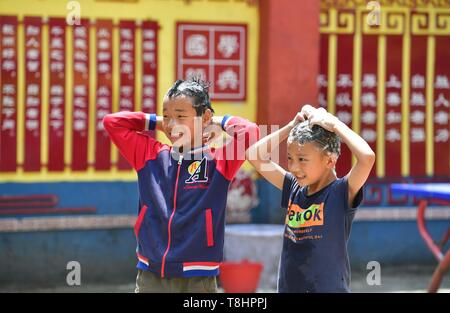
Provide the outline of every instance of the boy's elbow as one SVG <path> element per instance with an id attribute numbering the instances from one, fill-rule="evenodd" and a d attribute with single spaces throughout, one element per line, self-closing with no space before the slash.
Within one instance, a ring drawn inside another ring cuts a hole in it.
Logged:
<path id="1" fill-rule="evenodd" d="M 371 165 L 372 166 L 374 165 L 376 158 L 376 156 L 373 150 L 370 149 L 370 151 L 366 152 L 364 156 L 364 158 L 365 162 Z"/>
<path id="2" fill-rule="evenodd" d="M 106 130 L 108 131 L 113 128 L 113 124 L 115 119 L 114 114 L 115 113 L 111 113 L 106 115 L 105 115 L 102 122 L 105 129 Z"/>
<path id="3" fill-rule="evenodd" d="M 105 128 L 111 124 L 112 116 L 112 114 L 108 114 L 104 116 L 103 119 L 103 125 Z"/>

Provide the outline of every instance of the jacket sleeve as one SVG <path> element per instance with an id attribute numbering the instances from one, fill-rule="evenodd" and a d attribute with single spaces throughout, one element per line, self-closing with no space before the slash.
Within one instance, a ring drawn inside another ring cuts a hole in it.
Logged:
<path id="1" fill-rule="evenodd" d="M 230 136 L 230 140 L 222 147 L 218 149 L 216 156 L 217 168 L 227 180 L 232 180 L 245 160 L 245 153 L 248 148 L 259 140 L 259 127 L 254 123 L 240 117 L 227 115 L 223 117 L 222 125 L 222 129 Z"/>
<path id="2" fill-rule="evenodd" d="M 136 171 L 138 171 L 144 166 L 146 161 L 151 159 L 155 159 L 160 150 L 164 147 L 160 142 L 145 134 L 143 131 L 154 130 L 156 126 L 156 114 L 147 114 L 140 112 L 126 112 L 124 111 L 106 115 L 103 120 L 103 124 L 111 139 L 118 148 L 123 157 L 131 164 Z"/>

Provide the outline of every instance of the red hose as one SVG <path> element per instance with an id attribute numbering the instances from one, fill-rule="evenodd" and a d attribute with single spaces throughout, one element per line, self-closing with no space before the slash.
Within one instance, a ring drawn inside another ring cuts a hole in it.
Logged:
<path id="1" fill-rule="evenodd" d="M 437 292 L 442 280 L 442 278 L 450 267 L 450 251 L 447 251 L 447 252 L 444 259 L 439 263 L 434 273 L 433 274 L 432 279 L 428 288 L 428 293 L 433 293 Z"/>
<path id="2" fill-rule="evenodd" d="M 431 251 L 439 263 L 443 258 L 443 255 L 441 251 L 438 246 L 434 243 L 426 228 L 425 223 L 425 212 L 427 205 L 427 201 L 425 200 L 421 200 L 419 204 L 418 211 L 418 215 L 417 220 L 419 231 L 421 235 L 428 247 Z"/>

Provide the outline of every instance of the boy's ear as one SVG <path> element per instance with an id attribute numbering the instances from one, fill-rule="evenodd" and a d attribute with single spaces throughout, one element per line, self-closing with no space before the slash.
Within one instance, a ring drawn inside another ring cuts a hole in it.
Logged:
<path id="1" fill-rule="evenodd" d="M 331 168 L 329 169 L 335 168 L 337 161 L 337 156 L 333 153 L 328 153 L 327 158 L 327 167 Z"/>
<path id="2" fill-rule="evenodd" d="M 210 109 L 206 109 L 202 117 L 202 120 L 203 124 L 207 124 L 206 125 L 210 123 L 212 119 L 213 114 L 211 110 Z"/>

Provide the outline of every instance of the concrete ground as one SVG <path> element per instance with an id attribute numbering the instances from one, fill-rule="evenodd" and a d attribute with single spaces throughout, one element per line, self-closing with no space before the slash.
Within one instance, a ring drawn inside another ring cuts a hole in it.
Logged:
<path id="1" fill-rule="evenodd" d="M 381 284 L 377 286 L 369 286 L 366 281 L 368 271 L 364 269 L 359 270 L 355 269 L 352 270 L 352 290 L 356 293 L 381 293 L 406 292 L 410 293 L 421 292 L 425 292 L 434 270 L 433 266 L 422 266 L 406 266 L 386 267 L 381 269 Z M 6 286 L 0 285 L 0 292 L 21 292 L 44 293 L 62 292 L 77 293 L 81 292 L 94 293 L 127 293 L 134 292 L 134 282 L 122 284 L 82 284 L 74 287 L 66 286 L 20 286 L 10 285 Z M 450 293 L 450 272 L 448 272 L 441 284 L 440 292 Z M 271 290 L 258 290 L 258 292 L 274 292 L 277 290 Z"/>

